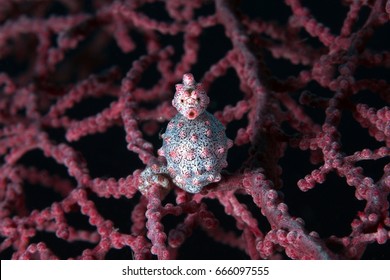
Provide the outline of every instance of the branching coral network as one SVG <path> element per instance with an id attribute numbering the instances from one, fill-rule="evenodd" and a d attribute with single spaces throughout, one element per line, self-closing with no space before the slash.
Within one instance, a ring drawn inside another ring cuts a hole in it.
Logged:
<path id="1" fill-rule="evenodd" d="M 390 86 L 386 77 L 390 65 L 389 32 L 390 0 L 307 1 L 299 0 L 271 1 L 185 0 L 83 1 L 0 0 L 0 255 L 2 259 L 99 259 L 122 258 L 136 259 L 235 258 L 266 259 L 337 259 L 388 258 L 390 231 L 389 204 L 390 180 Z M 168 189 L 154 183 L 146 194 L 139 191 L 140 174 L 152 162 L 159 160 L 157 152 L 162 143 L 160 136 L 176 112 L 171 103 L 175 85 L 180 82 L 184 73 L 191 73 L 201 82 L 210 99 L 208 110 L 226 127 L 227 136 L 235 142 L 227 156 L 228 168 L 222 172 L 220 181 L 209 184 L 198 193 L 188 193 L 171 183 Z"/>

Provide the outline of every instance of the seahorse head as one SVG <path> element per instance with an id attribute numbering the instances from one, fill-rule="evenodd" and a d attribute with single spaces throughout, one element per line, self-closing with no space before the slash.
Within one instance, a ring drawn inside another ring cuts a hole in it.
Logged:
<path id="1" fill-rule="evenodd" d="M 186 117 L 187 119 L 192 120 L 196 118 L 205 111 L 209 103 L 209 98 L 203 88 L 201 83 L 196 83 L 192 74 L 188 73 L 183 75 L 183 84 L 176 84 L 176 90 L 172 104 L 178 111 L 180 113 Z"/>

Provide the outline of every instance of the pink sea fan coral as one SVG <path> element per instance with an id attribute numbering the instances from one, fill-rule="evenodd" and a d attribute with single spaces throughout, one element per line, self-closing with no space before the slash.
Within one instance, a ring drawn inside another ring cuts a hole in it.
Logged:
<path id="1" fill-rule="evenodd" d="M 151 259 L 197 258 L 306 259 L 334 259 L 389 258 L 390 126 L 390 89 L 387 74 L 390 65 L 389 34 L 390 1 L 380 0 L 309 1 L 297 0 L 273 1 L 184 0 L 112 1 L 108 0 L 78 1 L 69 0 L 47 1 L 0 0 L 0 257 L 16 259 Z M 170 189 L 153 183 L 145 194 L 139 191 L 140 174 L 149 166 L 159 162 L 157 150 L 163 145 L 159 135 L 177 112 L 171 103 L 175 86 L 185 73 L 193 73 L 211 100 L 208 109 L 226 128 L 226 135 L 235 142 L 227 157 L 228 166 L 219 180 L 206 186 L 197 194 L 186 193 L 169 178 Z"/>

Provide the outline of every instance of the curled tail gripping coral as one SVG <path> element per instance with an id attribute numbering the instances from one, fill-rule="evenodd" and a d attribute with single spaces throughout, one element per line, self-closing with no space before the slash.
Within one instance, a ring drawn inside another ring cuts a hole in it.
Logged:
<path id="1" fill-rule="evenodd" d="M 209 102 L 209 98 L 200 83 L 195 83 L 193 75 L 188 73 L 183 75 L 183 84 L 176 84 L 176 90 L 172 104 L 178 111 L 178 114 L 168 123 L 166 131 L 162 135 L 163 143 L 162 147 L 158 150 L 158 154 L 166 159 L 166 166 L 160 160 L 158 164 L 154 164 L 146 168 L 141 174 L 140 190 L 144 191 L 153 183 L 159 184 L 165 187 L 168 186 L 168 180 L 160 174 L 167 174 L 177 186 L 186 191 L 192 193 L 198 193 L 205 186 L 211 183 L 220 181 L 221 177 L 220 171 L 228 165 L 226 159 L 228 149 L 233 145 L 232 141 L 226 137 L 225 129 L 221 123 L 211 114 L 205 111 Z"/>

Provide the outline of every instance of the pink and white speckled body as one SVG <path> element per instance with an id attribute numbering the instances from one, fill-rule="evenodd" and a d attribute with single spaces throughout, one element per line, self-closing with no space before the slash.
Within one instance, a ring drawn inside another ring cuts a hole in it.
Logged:
<path id="1" fill-rule="evenodd" d="M 212 115 L 205 110 L 209 102 L 209 99 L 202 87 L 200 83 L 196 84 L 192 74 L 183 74 L 183 84 L 176 84 L 176 92 L 172 104 L 179 112 L 169 123 L 165 132 L 162 136 L 163 140 L 163 146 L 159 149 L 158 154 L 166 158 L 167 166 L 162 167 L 156 172 L 145 170 L 141 176 L 143 182 L 140 188 L 142 190 L 149 186 L 148 179 L 152 173 L 167 173 L 172 178 L 174 183 L 185 191 L 192 193 L 197 193 L 205 186 L 213 182 L 218 182 L 221 178 L 220 171 L 228 165 L 226 159 L 228 150 L 232 145 L 232 141 L 226 137 L 223 125 Z M 153 175 L 151 181 L 167 184 L 159 175 Z"/>

